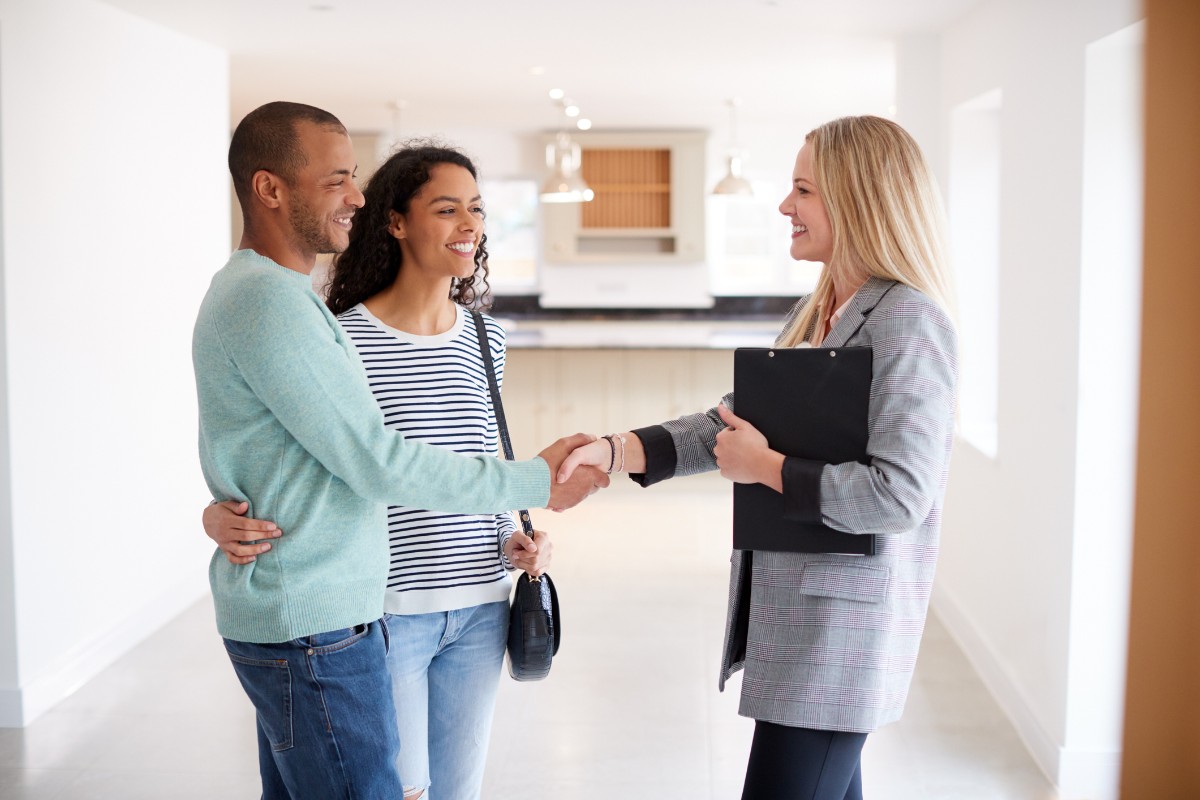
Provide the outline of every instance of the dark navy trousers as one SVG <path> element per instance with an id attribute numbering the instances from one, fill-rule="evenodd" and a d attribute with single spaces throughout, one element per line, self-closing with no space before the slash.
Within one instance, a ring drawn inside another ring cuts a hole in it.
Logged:
<path id="1" fill-rule="evenodd" d="M 742 796 L 742 800 L 862 800 L 861 753 L 867 734 L 816 730 L 757 721 L 755 729 Z"/>

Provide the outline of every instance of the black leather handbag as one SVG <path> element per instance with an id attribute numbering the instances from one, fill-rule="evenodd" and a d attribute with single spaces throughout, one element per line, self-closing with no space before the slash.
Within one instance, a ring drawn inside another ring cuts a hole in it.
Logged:
<path id="1" fill-rule="evenodd" d="M 561 634 L 559 603 L 554 583 L 547 573 L 535 578 L 523 572 L 517 580 L 511 603 L 506 658 L 509 673 L 513 679 L 520 681 L 540 680 L 549 674 L 553 657 L 559 649 Z M 477 310 L 472 312 L 500 438 L 506 459 L 510 460 L 514 458 L 483 320 Z M 528 511 L 523 509 L 518 513 L 524 533 L 533 539 L 534 531 Z"/>

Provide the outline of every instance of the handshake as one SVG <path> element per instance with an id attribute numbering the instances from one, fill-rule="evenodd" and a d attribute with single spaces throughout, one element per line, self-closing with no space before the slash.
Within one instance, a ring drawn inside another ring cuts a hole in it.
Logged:
<path id="1" fill-rule="evenodd" d="M 609 475 L 615 472 L 645 473 L 647 457 L 641 439 L 632 432 L 597 437 L 580 433 L 560 439 L 539 454 L 549 465 L 552 476 L 550 498 L 546 507 L 559 512 L 572 507 L 597 490 L 609 486 Z M 723 477 L 736 483 L 752 484 L 761 483 L 781 493 L 784 455 L 771 449 L 766 437 L 750 423 L 736 416 L 730 408 L 721 403 L 716 410 L 722 427 L 716 434 L 712 449 L 713 461 Z"/>
<path id="2" fill-rule="evenodd" d="M 645 462 L 640 441 L 632 434 L 598 437 L 588 434 L 578 433 L 560 439 L 538 454 L 549 465 L 551 476 L 550 497 L 546 507 L 555 511 L 561 511 L 575 506 L 590 494 L 609 485 L 611 473 L 633 465 L 626 457 L 627 443 L 634 439 L 631 450 L 637 450 L 638 463 Z"/>

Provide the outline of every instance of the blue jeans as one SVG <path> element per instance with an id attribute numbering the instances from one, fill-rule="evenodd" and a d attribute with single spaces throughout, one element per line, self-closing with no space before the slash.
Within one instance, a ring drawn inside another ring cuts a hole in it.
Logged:
<path id="1" fill-rule="evenodd" d="M 451 611 L 408 615 L 384 615 L 393 640 L 388 659 L 400 738 L 399 772 L 406 792 L 428 789 L 422 800 L 471 800 L 479 798 L 498 683 L 506 646 L 509 603 L 501 601 Z"/>
<path id="2" fill-rule="evenodd" d="M 399 746 L 386 663 L 388 633 L 379 620 L 352 628 L 322 633 L 278 644 L 255 644 L 225 639 L 225 646 L 241 684 L 257 710 L 259 764 L 265 800 L 399 800 L 403 793 L 394 765 Z"/>

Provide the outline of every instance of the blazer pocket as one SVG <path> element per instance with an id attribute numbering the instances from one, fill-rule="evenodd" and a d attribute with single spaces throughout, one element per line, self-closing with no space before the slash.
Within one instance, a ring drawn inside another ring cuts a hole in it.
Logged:
<path id="1" fill-rule="evenodd" d="M 890 582 L 890 569 L 886 567 L 876 567 L 835 562 L 811 562 L 804 565 L 801 576 L 800 591 L 806 595 L 868 603 L 881 603 L 886 597 Z"/>

